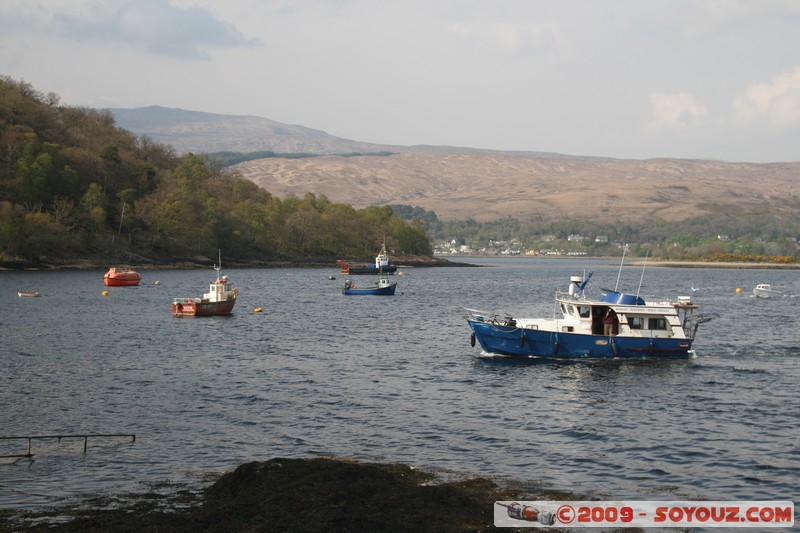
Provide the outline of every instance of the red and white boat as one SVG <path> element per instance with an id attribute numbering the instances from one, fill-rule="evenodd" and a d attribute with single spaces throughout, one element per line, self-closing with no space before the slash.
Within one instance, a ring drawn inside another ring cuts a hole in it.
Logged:
<path id="1" fill-rule="evenodd" d="M 106 286 L 135 286 L 140 284 L 141 276 L 136 271 L 129 269 L 122 269 L 113 267 L 108 270 L 103 279 Z"/>
<path id="2" fill-rule="evenodd" d="M 39 297 L 42 295 L 38 292 L 34 291 L 17 291 L 18 297 Z"/>
<path id="3" fill-rule="evenodd" d="M 172 309 L 174 316 L 200 316 L 227 315 L 231 313 L 235 305 L 238 293 L 238 289 L 233 287 L 227 276 L 220 275 L 221 266 L 214 265 L 214 268 L 217 272 L 217 278 L 209 284 L 209 292 L 204 294 L 202 298 L 173 298 Z"/>

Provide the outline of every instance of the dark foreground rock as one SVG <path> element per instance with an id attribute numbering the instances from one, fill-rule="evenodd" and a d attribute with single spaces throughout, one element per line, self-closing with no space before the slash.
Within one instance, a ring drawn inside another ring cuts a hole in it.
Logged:
<path id="1" fill-rule="evenodd" d="M 0 511 L 0 532 L 161 532 L 367 532 L 482 531 L 494 528 L 493 507 L 496 500 L 562 500 L 579 498 L 568 494 L 542 491 L 534 485 L 525 488 L 503 487 L 486 478 L 465 478 L 443 481 L 440 476 L 404 465 L 365 463 L 329 458 L 291 459 L 277 458 L 268 461 L 247 463 L 220 477 L 200 493 L 174 487 L 168 496 L 157 491 L 121 498 L 99 498 L 52 510 L 29 512 Z"/>

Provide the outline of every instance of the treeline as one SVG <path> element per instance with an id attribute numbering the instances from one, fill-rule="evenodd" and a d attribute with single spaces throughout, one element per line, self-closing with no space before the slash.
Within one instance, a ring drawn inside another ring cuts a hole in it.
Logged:
<path id="1" fill-rule="evenodd" d="M 797 261 L 799 255 L 800 219 L 775 212 L 754 213 L 728 207 L 687 220 L 668 223 L 662 220 L 644 221 L 640 223 L 602 222 L 577 218 L 560 220 L 552 220 L 534 216 L 524 220 L 508 217 L 492 221 L 478 222 L 472 219 L 441 221 L 433 211 L 407 205 L 392 205 L 393 210 L 403 218 L 419 220 L 433 240 L 451 242 L 477 250 L 488 248 L 498 252 L 512 243 L 524 250 L 547 250 L 552 249 L 585 252 L 590 255 L 621 255 L 621 243 L 629 244 L 635 254 L 674 260 L 719 259 L 731 260 L 735 257 L 749 261 Z"/>
<path id="2" fill-rule="evenodd" d="M 358 210 L 349 205 L 332 203 L 322 196 L 276 198 L 253 183 L 225 170 L 215 159 L 192 154 L 178 157 L 172 148 L 116 127 L 111 112 L 59 105 L 58 95 L 40 93 L 27 83 L 0 76 L 0 256 L 38 261 L 46 259 L 93 258 L 114 259 L 138 257 L 166 260 L 173 258 L 216 255 L 217 248 L 230 260 L 258 260 L 349 257 L 372 258 L 383 241 L 393 254 L 432 255 L 432 249 L 421 223 L 402 220 L 388 207 L 371 207 Z"/>

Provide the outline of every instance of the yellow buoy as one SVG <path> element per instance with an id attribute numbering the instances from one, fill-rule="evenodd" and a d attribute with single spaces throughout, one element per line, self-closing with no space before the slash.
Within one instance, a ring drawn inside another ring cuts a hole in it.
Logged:
<path id="1" fill-rule="evenodd" d="M 101 293 L 103 297 L 108 296 L 109 292 L 108 294 L 108 291 L 104 291 Z"/>
<path id="2" fill-rule="evenodd" d="M 741 293 L 742 291 L 742 289 L 741 288 L 737 288 L 736 291 L 737 293 Z"/>
<path id="3" fill-rule="evenodd" d="M 254 307 L 254 312 L 257 313 L 258 313 L 262 312 L 262 308 L 258 307 L 256 307 L 255 309 Z"/>
<path id="4" fill-rule="evenodd" d="M 399 276 L 403 276 L 405 274 L 401 271 L 399 272 L 398 273 Z"/>

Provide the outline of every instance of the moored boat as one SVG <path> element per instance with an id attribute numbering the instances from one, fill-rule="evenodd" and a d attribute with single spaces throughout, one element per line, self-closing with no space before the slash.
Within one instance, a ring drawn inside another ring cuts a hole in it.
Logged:
<path id="1" fill-rule="evenodd" d="M 783 295 L 783 292 L 772 289 L 770 284 L 762 283 L 756 286 L 753 290 L 753 294 L 757 297 L 762 298 L 779 297 Z"/>
<path id="2" fill-rule="evenodd" d="M 699 307 L 693 303 L 690 296 L 679 296 L 676 301 L 646 302 L 639 296 L 606 289 L 598 299 L 588 298 L 584 292 L 591 274 L 584 280 L 582 276 L 571 276 L 568 293 L 558 292 L 555 298 L 556 309 L 562 316 L 551 318 L 525 318 L 492 314 L 469 309 L 465 318 L 472 331 L 471 342 L 474 347 L 476 340 L 484 352 L 497 355 L 554 358 L 618 358 L 640 357 L 663 358 L 686 358 L 693 354 L 692 345 L 697 328 L 701 323 L 711 319 L 694 314 Z"/>
<path id="3" fill-rule="evenodd" d="M 17 291 L 18 297 L 39 297 L 41 296 L 40 292 L 32 291 Z"/>
<path id="4" fill-rule="evenodd" d="M 341 292 L 346 295 L 394 295 L 396 289 L 397 283 L 389 280 L 387 275 L 380 276 L 375 284 L 366 286 L 357 286 L 349 279 L 345 281 L 344 287 Z"/>
<path id="5" fill-rule="evenodd" d="M 139 285 L 141 278 L 140 273 L 128 268 L 123 268 L 111 267 L 106 273 L 103 278 L 104 284 L 107 286 L 134 286 Z"/>
<path id="6" fill-rule="evenodd" d="M 343 260 L 336 260 L 343 274 L 352 275 L 364 275 L 391 274 L 397 271 L 397 266 L 391 263 L 384 243 L 380 251 L 376 257 L 374 264 L 352 265 Z"/>
<path id="7" fill-rule="evenodd" d="M 202 298 L 174 298 L 172 304 L 172 311 L 174 316 L 201 316 L 230 315 L 235 305 L 238 294 L 238 289 L 234 288 L 228 277 L 220 274 L 221 266 L 215 264 L 214 268 L 217 273 L 216 279 L 209 284 L 209 292 L 204 294 Z"/>

